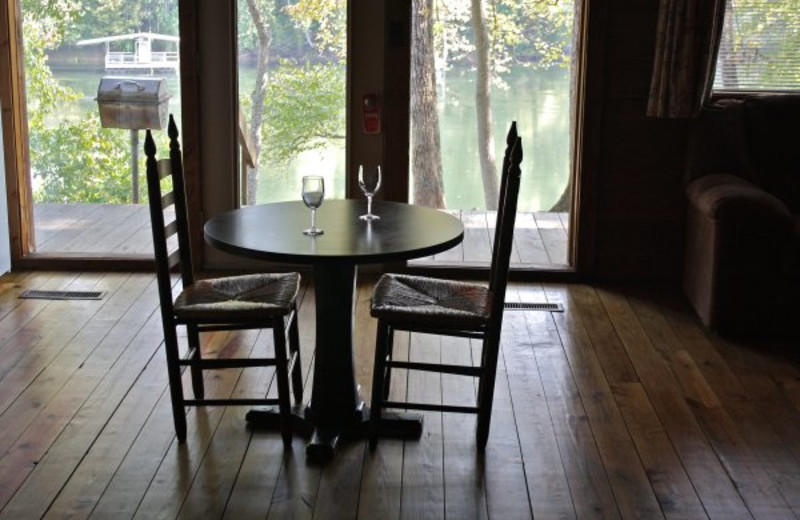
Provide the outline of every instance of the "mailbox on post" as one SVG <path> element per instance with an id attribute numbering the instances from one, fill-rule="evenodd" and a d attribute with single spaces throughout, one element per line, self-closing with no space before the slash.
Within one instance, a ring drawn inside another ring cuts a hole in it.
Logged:
<path id="1" fill-rule="evenodd" d="M 132 178 L 132 202 L 136 205 L 139 201 L 138 153 L 139 144 L 138 131 L 142 129 L 163 129 L 167 122 L 169 97 L 165 78 L 139 77 L 103 77 L 100 81 L 96 98 L 100 114 L 101 126 L 105 128 L 129 129 L 131 134 Z"/>
<path id="2" fill-rule="evenodd" d="M 169 96 L 165 78 L 129 77 L 103 77 L 98 87 L 97 100 L 102 126 L 106 128 L 116 128 L 136 130 L 145 129 L 164 129 L 167 121 Z"/>

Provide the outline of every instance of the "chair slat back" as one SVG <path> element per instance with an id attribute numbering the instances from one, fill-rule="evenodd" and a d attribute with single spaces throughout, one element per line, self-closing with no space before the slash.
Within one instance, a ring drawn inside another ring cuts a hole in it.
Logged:
<path id="1" fill-rule="evenodd" d="M 171 274 L 172 269 L 179 265 L 184 288 L 193 283 L 192 265 L 189 244 L 183 175 L 180 147 L 177 140 L 178 134 L 174 120 L 171 115 L 168 130 L 170 141 L 170 158 L 158 160 L 156 146 L 151 131 L 147 129 L 144 146 L 146 157 L 146 171 L 149 205 L 158 283 L 162 311 L 172 313 L 173 308 Z M 162 182 L 167 177 L 171 182 L 171 187 L 166 192 Z"/>
<path id="2" fill-rule="evenodd" d="M 182 155 L 178 138 L 178 130 L 172 115 L 169 116 L 168 133 L 170 141 L 170 155 L 172 186 L 172 190 L 174 197 L 175 219 L 178 226 L 178 237 L 181 262 L 181 274 L 184 287 L 192 285 L 194 280 L 193 265 L 189 235 L 188 212 L 186 200 L 185 180 L 183 166 Z"/>
<path id="3" fill-rule="evenodd" d="M 521 177 L 521 170 L 520 166 L 523 156 L 521 139 L 517 136 L 511 150 L 503 196 L 501 197 L 502 205 L 497 212 L 502 212 L 502 221 L 498 223 L 496 231 L 497 240 L 492 260 L 492 268 L 490 272 L 490 289 L 492 296 L 490 315 L 490 327 L 498 327 L 502 319 L 513 239 Z"/>
<path id="4" fill-rule="evenodd" d="M 496 251 L 499 247 L 500 235 L 500 230 L 504 212 L 506 188 L 509 169 L 511 162 L 511 152 L 516 142 L 518 135 L 516 121 L 513 121 L 507 134 L 506 142 L 506 146 L 503 159 L 500 179 L 500 183 L 498 207 L 496 218 L 494 238 L 492 252 Z M 496 268 L 496 262 L 499 257 L 493 253 L 490 270 L 492 273 Z"/>

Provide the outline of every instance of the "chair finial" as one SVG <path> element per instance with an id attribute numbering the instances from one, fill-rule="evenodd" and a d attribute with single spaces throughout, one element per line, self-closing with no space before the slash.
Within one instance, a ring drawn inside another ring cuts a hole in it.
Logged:
<path id="1" fill-rule="evenodd" d="M 170 151 L 179 151 L 180 147 L 178 141 L 179 132 L 173 116 L 174 115 L 170 114 L 169 119 L 168 130 L 168 134 L 170 141 Z"/>
<path id="2" fill-rule="evenodd" d="M 171 113 L 169 116 L 168 131 L 168 136 L 172 139 L 177 139 L 179 135 L 178 129 L 174 119 L 174 117 Z"/>
<path id="3" fill-rule="evenodd" d="M 156 151 L 156 146 L 154 140 L 152 136 L 151 130 L 147 129 L 146 132 L 144 147 L 145 153 L 148 159 L 155 159 Z"/>
<path id="4" fill-rule="evenodd" d="M 507 135 L 506 145 L 510 147 L 515 143 L 517 138 L 518 138 L 517 127 L 516 121 L 512 121 L 509 131 Z"/>

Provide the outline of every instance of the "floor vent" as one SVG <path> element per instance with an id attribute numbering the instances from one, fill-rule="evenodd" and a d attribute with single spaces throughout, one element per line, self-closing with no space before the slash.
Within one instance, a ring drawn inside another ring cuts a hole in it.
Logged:
<path id="1" fill-rule="evenodd" d="M 41 290 L 26 290 L 21 293 L 19 298 L 26 299 L 70 300 L 97 300 L 102 299 L 104 292 L 100 291 L 63 291 Z"/>
<path id="2" fill-rule="evenodd" d="M 505 302 L 505 310 L 520 310 L 524 311 L 528 310 L 533 311 L 563 312 L 563 305 L 559 303 L 544 303 L 522 302 Z"/>

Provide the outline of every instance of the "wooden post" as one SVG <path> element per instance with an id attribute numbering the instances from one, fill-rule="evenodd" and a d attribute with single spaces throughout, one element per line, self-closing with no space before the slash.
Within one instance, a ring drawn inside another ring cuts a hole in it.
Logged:
<path id="1" fill-rule="evenodd" d="M 137 129 L 130 129 L 131 136 L 130 140 L 131 146 L 131 160 L 132 182 L 132 204 L 139 204 L 139 182 L 138 159 L 139 138 Z"/>

